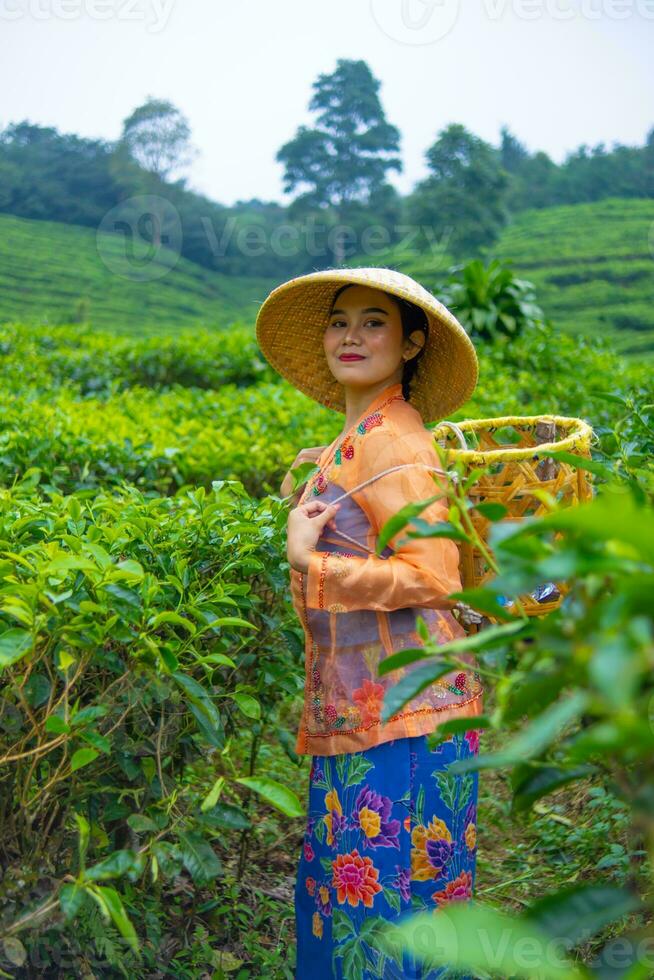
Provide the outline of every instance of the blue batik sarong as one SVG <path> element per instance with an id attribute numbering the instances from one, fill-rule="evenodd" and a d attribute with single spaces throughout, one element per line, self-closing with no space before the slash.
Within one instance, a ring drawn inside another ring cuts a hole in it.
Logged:
<path id="1" fill-rule="evenodd" d="M 392 942 L 382 950 L 375 936 L 375 925 L 403 920 L 413 911 L 434 910 L 450 902 L 473 897 L 476 851 L 477 773 L 449 774 L 449 763 L 478 753 L 478 730 L 472 730 L 452 736 L 429 751 L 425 735 L 399 738 L 356 753 L 312 757 L 306 830 L 295 885 L 297 948 L 296 980 L 384 978 L 388 980 L 427 980 L 464 976 L 448 967 L 426 967 Z"/>

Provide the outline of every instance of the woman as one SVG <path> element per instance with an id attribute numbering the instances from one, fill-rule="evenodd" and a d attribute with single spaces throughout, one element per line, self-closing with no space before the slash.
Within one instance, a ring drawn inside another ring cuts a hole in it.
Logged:
<path id="1" fill-rule="evenodd" d="M 382 951 L 374 928 L 414 910 L 432 909 L 472 895 L 475 874 L 477 774 L 456 776 L 447 772 L 449 763 L 479 750 L 473 718 L 482 712 L 482 690 L 475 669 L 451 671 L 423 689 L 399 711 L 387 717 L 383 712 L 391 687 L 421 665 L 418 661 L 380 676 L 377 669 L 384 658 L 404 648 L 421 646 L 424 627 L 440 643 L 466 635 L 447 596 L 461 588 L 456 542 L 446 537 L 407 537 L 404 528 L 376 555 L 378 530 L 407 503 L 431 500 L 419 517 L 431 523 L 447 519 L 448 506 L 433 437 L 424 423 L 441 419 L 466 401 L 477 383 L 478 365 L 474 348 L 464 329 L 443 305 L 411 278 L 389 269 L 328 269 L 293 279 L 274 290 L 260 308 L 256 334 L 263 353 L 275 369 L 308 396 L 346 415 L 342 430 L 330 446 L 301 451 L 294 463 L 315 459 L 320 470 L 306 483 L 288 520 L 287 547 L 293 604 L 306 632 L 306 695 L 295 750 L 312 756 L 307 821 L 295 888 L 298 978 L 433 978 L 443 975 L 390 945 Z M 428 750 L 426 735 L 451 718 L 471 718 L 470 727 Z M 286 497 L 292 486 L 288 473 L 280 492 Z"/>

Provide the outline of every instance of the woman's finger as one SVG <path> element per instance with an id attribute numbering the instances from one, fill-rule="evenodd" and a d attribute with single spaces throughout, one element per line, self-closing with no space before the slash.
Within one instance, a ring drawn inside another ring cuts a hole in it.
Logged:
<path id="1" fill-rule="evenodd" d="M 303 505 L 303 510 L 307 517 L 314 517 L 323 512 L 325 508 L 325 504 L 321 502 L 316 501 Z"/>
<path id="2" fill-rule="evenodd" d="M 315 513 L 321 512 L 328 506 L 325 502 L 318 500 L 313 499 L 305 502 L 302 506 L 305 511 L 311 511 Z"/>
<path id="3" fill-rule="evenodd" d="M 335 513 L 341 505 L 339 504 L 325 504 L 320 501 L 316 501 L 315 503 L 307 504 L 307 508 L 314 508 L 311 513 L 307 513 L 307 517 L 311 517 L 315 518 L 324 513 L 332 507 Z M 335 515 L 330 514 L 330 519 Z"/>

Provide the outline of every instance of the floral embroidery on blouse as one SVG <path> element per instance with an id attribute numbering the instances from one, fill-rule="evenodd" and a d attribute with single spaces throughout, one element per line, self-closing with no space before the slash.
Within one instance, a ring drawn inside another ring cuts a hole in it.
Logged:
<path id="1" fill-rule="evenodd" d="M 354 456 L 354 447 L 347 437 L 336 451 L 334 455 L 334 461 L 335 465 L 341 465 L 343 459 L 351 460 Z"/>
<path id="2" fill-rule="evenodd" d="M 357 437 L 363 436 L 372 429 L 383 424 L 385 420 L 384 413 L 377 409 L 365 417 L 357 426 L 353 434 L 348 433 L 335 450 L 332 459 L 328 460 L 317 476 L 310 480 L 307 486 L 307 493 L 311 492 L 315 495 L 319 495 L 325 491 L 328 485 L 328 477 L 331 473 L 332 466 L 340 466 L 344 460 L 351 460 L 354 456 L 354 442 Z M 401 398 L 404 402 L 403 394 L 394 394 L 379 407 L 383 407 L 390 402 Z M 309 490 L 310 483 L 313 484 Z"/>
<path id="3" fill-rule="evenodd" d="M 331 574 L 337 578 L 341 578 L 345 576 L 349 573 L 348 558 L 354 557 L 352 554 L 333 553 L 331 564 Z"/>

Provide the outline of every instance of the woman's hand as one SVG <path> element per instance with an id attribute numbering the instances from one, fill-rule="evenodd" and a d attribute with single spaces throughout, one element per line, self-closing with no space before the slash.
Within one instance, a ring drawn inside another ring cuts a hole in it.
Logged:
<path id="1" fill-rule="evenodd" d="M 326 447 L 320 446 L 302 449 L 297 455 L 290 469 L 292 469 L 306 462 L 317 462 Z M 290 495 L 293 491 L 293 477 L 289 469 L 285 476 L 280 489 L 280 495 L 282 498 Z"/>
<path id="2" fill-rule="evenodd" d="M 333 528 L 333 519 L 340 504 L 327 504 L 316 499 L 303 504 L 293 509 L 289 514 L 287 526 L 287 557 L 290 565 L 298 572 L 306 573 L 308 569 L 309 558 L 315 547 L 325 525 L 331 522 Z"/>

